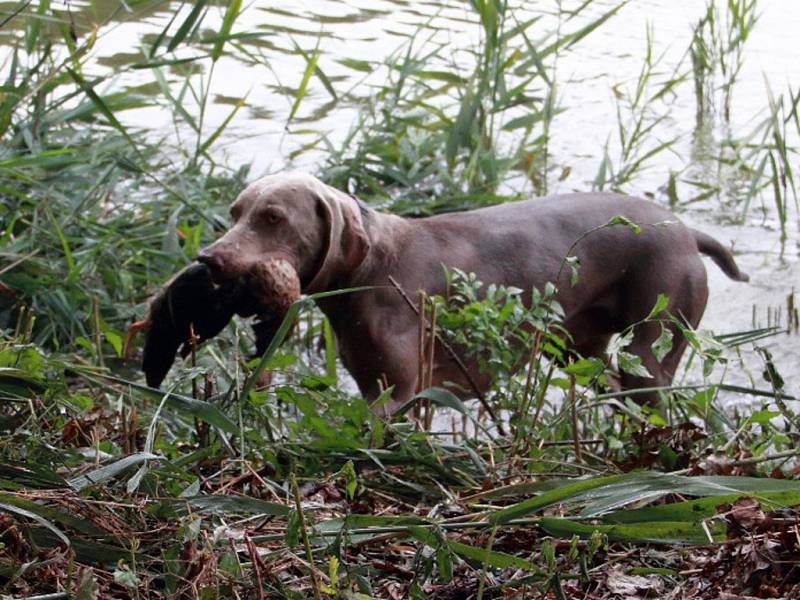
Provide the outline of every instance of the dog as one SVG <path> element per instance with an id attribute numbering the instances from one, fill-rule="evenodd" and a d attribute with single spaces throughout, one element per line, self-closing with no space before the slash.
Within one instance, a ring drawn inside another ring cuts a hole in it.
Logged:
<path id="1" fill-rule="evenodd" d="M 659 362 L 650 350 L 663 325 L 644 321 L 661 293 L 669 298 L 668 310 L 694 329 L 703 315 L 708 296 L 707 277 L 701 254 L 709 256 L 732 280 L 747 281 L 728 250 L 712 237 L 683 225 L 673 213 L 649 201 L 612 193 L 572 193 L 420 218 L 408 219 L 370 209 L 354 197 L 329 186 L 311 176 L 297 173 L 267 176 L 249 185 L 231 205 L 232 226 L 221 238 L 201 251 L 197 260 L 208 268 L 215 285 L 224 286 L 267 258 L 286 260 L 296 271 L 304 294 L 371 285 L 369 290 L 318 299 L 318 305 L 329 319 L 337 340 L 341 359 L 367 400 L 373 402 L 387 385 L 394 386 L 391 400 L 382 409 L 390 413 L 410 399 L 418 388 L 418 316 L 390 283 L 390 277 L 413 299 L 421 289 L 428 295 L 446 294 L 445 268 L 474 273 L 481 282 L 532 290 L 552 281 L 565 314 L 563 325 L 571 339 L 571 348 L 581 356 L 605 358 L 610 337 L 635 324 L 633 339 L 627 350 L 639 356 L 651 377 L 621 373 L 619 384 L 625 390 L 669 385 L 687 344 L 673 323 L 668 324 L 674 335 L 672 348 Z M 431 381 L 435 387 L 451 381 L 468 390 L 471 383 L 484 391 L 491 382 L 469 362 L 466 372 L 437 346 Z M 578 258 L 578 283 L 572 284 L 570 270 L 562 268 L 568 255 Z M 639 233 L 624 225 L 605 226 L 618 215 L 639 226 Z M 657 400 L 657 392 L 638 395 L 643 401 Z"/>

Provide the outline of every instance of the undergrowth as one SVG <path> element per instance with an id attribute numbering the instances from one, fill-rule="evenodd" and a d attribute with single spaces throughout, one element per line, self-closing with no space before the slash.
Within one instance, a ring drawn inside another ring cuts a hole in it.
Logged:
<path id="1" fill-rule="evenodd" d="M 0 234 L 3 264 L 0 273 L 0 593 L 17 597 L 304 597 L 379 598 L 602 597 L 630 594 L 717 598 L 722 591 L 765 596 L 797 593 L 796 452 L 800 423 L 770 353 L 762 351 L 762 379 L 744 387 L 726 383 L 726 373 L 741 367 L 736 349 L 785 332 L 775 327 L 719 335 L 682 328 L 690 346 L 687 370 L 699 363 L 701 375 L 662 390 L 662 404 L 644 407 L 612 387 L 616 369 L 641 369 L 620 335 L 609 364 L 567 353 L 553 288 L 531 291 L 482 285 L 464 273 L 453 275 L 451 298 L 434 298 L 437 331 L 480 362 L 496 384 L 481 402 L 463 402 L 448 389 L 423 389 L 409 412 L 388 420 L 376 418 L 337 365 L 332 330 L 307 298 L 293 306 L 294 334 L 254 359 L 249 334 L 238 320 L 176 372 L 161 391 L 143 386 L 137 358 L 124 356 L 126 327 L 144 313 L 146 298 L 226 227 L 227 206 L 244 184 L 248 169 L 222 165 L 214 150 L 245 101 L 236 103 L 221 124 L 209 128 L 207 115 L 215 66 L 225 53 L 240 54 L 263 68 L 269 59 L 247 43 L 260 35 L 238 29 L 241 2 L 218 7 L 202 1 L 183 7 L 158 36 L 147 38 L 135 69 L 151 72 L 160 96 L 115 89 L 113 75 L 96 76 L 88 66 L 99 30 L 77 26 L 71 14 L 47 3 L 18 3 L 0 21 L 22 23 L 5 58 L 0 100 Z M 417 215 L 510 201 L 530 192 L 544 194 L 568 171 L 551 149 L 560 113 L 570 111 L 558 82 L 558 60 L 624 8 L 624 2 L 595 17 L 557 2 L 555 14 L 526 17 L 503 1 L 473 0 L 472 26 L 480 30 L 481 44 L 446 55 L 419 30 L 389 57 L 368 67 L 386 69 L 387 79 L 368 99 L 341 145 L 322 137 L 321 177 L 390 210 Z M 704 120 L 714 117 L 708 102 L 720 102 L 726 119 L 755 3 L 729 2 L 731 31 L 711 30 L 712 10 L 697 27 L 691 52 L 713 46 L 714 53 L 663 78 L 650 41 L 636 85 L 620 90 L 617 135 L 600 162 L 595 187 L 624 190 L 673 143 L 651 138 L 652 128 L 666 118 L 670 96 L 708 90 L 707 73 L 721 73 L 725 87 L 698 100 Z M 745 135 L 730 135 L 717 156 L 747 190 L 731 200 L 743 215 L 753 202 L 774 202 L 784 240 L 796 200 L 792 169 L 798 95 L 768 96 L 766 116 Z M 320 64 L 320 51 L 298 48 L 307 65 L 289 103 L 288 136 L 314 80 L 340 98 Z M 180 139 L 130 124 L 125 111 L 156 102 L 170 111 Z M 725 183 L 690 179 L 688 168 L 672 177 L 662 200 L 679 206 L 678 183 L 722 199 Z M 679 324 L 660 301 L 648 318 Z M 749 410 L 730 409 L 729 397 L 747 398 Z M 220 17 L 215 32 L 201 26 L 209 14 Z M 654 351 L 663 352 L 671 341 L 661 336 Z"/>

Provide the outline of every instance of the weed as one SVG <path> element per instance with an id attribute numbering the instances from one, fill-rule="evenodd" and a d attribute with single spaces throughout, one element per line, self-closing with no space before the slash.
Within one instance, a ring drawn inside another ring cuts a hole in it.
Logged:
<path id="1" fill-rule="evenodd" d="M 800 500 L 793 472 L 799 426 L 774 357 L 762 352 L 766 382 L 736 387 L 723 381 L 735 348 L 776 334 L 774 327 L 720 336 L 683 329 L 702 374 L 665 389 L 666 405 L 650 409 L 593 385 L 609 375 L 600 361 L 567 356 L 552 287 L 537 291 L 481 286 L 468 274 L 452 274 L 450 298 L 437 298 L 431 326 L 476 361 L 496 382 L 487 399 L 512 426 L 508 436 L 492 430 L 485 414 L 445 390 L 421 389 L 418 399 L 451 409 L 454 426 L 421 428 L 403 416 L 380 421 L 339 374 L 331 331 L 307 298 L 292 307 L 296 333 L 250 360 L 251 339 L 239 322 L 196 352 L 162 392 L 141 385 L 138 365 L 122 356 L 122 335 L 149 295 L 227 224 L 223 211 L 243 184 L 247 168 L 227 169 L 216 150 L 246 101 L 238 98 L 217 126 L 210 125 L 211 89 L 227 52 L 272 75 L 270 57 L 248 39 L 266 43 L 263 32 L 240 31 L 242 4 L 195 2 L 174 13 L 159 32 L 143 40 L 142 59 L 127 68 L 151 74 L 161 96 L 144 98 L 88 68 L 104 25 L 90 27 L 46 2 L 22 2 L 0 19 L 0 27 L 25 22 L 9 40 L 0 95 L 0 276 L 0 582 L 3 594 L 90 597 L 303 597 L 417 597 L 466 593 L 486 597 L 545 594 L 573 597 L 608 597 L 615 565 L 638 568 L 677 587 L 687 579 L 714 591 L 770 596 L 795 594 L 797 550 L 790 511 Z M 551 151 L 565 90 L 557 78 L 562 57 L 621 10 L 623 2 L 591 17 L 588 2 L 558 3 L 552 30 L 538 13 L 524 17 L 506 2 L 475 0 L 470 18 L 482 41 L 474 48 L 440 47 L 421 28 L 381 64 L 346 63 L 360 72 L 383 66 L 387 73 L 340 146 L 321 137 L 323 173 L 330 182 L 404 214 L 424 214 L 513 200 L 528 190 L 546 194 L 560 158 Z M 667 99 L 681 90 L 681 75 L 662 76 L 650 37 L 636 86 L 619 90 L 619 155 L 607 160 L 597 188 L 628 187 L 672 143 L 653 139 Z M 749 135 L 728 141 L 730 163 L 752 189 L 743 211 L 770 189 L 784 224 L 795 196 L 791 134 L 800 133 L 796 95 L 769 97 L 770 113 Z M 298 134 L 312 81 L 322 82 L 333 105 L 354 95 L 337 90 L 325 72 L 321 41 L 312 51 L 293 46 L 304 63 L 286 100 L 287 136 Z M 755 22 L 754 2 L 730 1 L 727 14 L 736 18 L 725 38 L 708 21 L 696 35 L 728 44 L 721 72 L 726 117 L 748 31 Z M 131 125 L 124 111 L 155 102 L 170 112 L 175 133 L 168 136 Z M 743 394 L 759 404 L 746 414 L 725 410 L 719 392 Z M 671 544 L 707 544 L 727 537 L 729 542 L 676 553 Z M 209 33 L 203 25 L 211 11 L 219 11 L 219 26 Z M 615 346 L 619 367 L 625 368 L 625 334 Z M 120 7 L 135 19 L 146 6 L 133 2 Z M 101 20 L 110 18 L 101 4 L 89 8 Z M 657 310 L 652 318 L 681 325 Z M 742 514 L 741 502 L 760 502 Z M 762 556 L 776 559 L 766 571 Z M 752 553 L 740 553 L 745 538 Z"/>

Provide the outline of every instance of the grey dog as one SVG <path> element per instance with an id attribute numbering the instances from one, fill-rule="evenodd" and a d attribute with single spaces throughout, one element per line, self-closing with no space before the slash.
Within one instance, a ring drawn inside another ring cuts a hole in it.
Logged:
<path id="1" fill-rule="evenodd" d="M 200 253 L 198 260 L 207 265 L 216 284 L 244 274 L 254 263 L 275 256 L 286 260 L 296 269 L 305 293 L 361 286 L 376 286 L 368 291 L 331 297 L 318 301 L 335 332 L 342 361 L 368 400 L 374 400 L 386 383 L 395 387 L 388 411 L 410 399 L 418 385 L 418 318 L 389 282 L 390 275 L 413 298 L 420 289 L 431 295 L 445 293 L 445 267 L 475 273 L 480 281 L 530 290 L 554 282 L 573 349 L 582 355 L 604 357 L 611 336 L 645 319 L 661 293 L 669 297 L 668 310 L 695 328 L 703 315 L 708 295 L 706 271 L 699 254 L 707 254 L 732 280 L 747 281 L 728 250 L 710 236 L 683 225 L 672 213 L 646 200 L 608 193 L 573 193 L 411 220 L 369 209 L 352 197 L 305 174 L 267 176 L 249 185 L 231 206 L 232 228 Z M 640 357 L 651 378 L 621 373 L 622 389 L 669 385 L 687 343 L 673 326 L 674 346 L 660 362 L 654 357 L 650 347 L 662 330 L 660 323 L 638 323 L 628 350 Z M 432 383 L 454 382 L 468 389 L 468 379 L 444 351 L 437 350 Z M 577 285 L 571 285 L 569 269 L 562 268 L 566 256 L 576 256 L 580 265 Z M 617 215 L 641 226 L 640 234 L 624 226 L 602 227 Z M 474 363 L 466 363 L 473 380 L 482 389 L 490 384 Z"/>

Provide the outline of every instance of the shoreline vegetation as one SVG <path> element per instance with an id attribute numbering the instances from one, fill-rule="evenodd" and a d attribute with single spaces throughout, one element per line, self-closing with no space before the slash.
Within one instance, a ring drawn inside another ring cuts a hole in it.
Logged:
<path id="1" fill-rule="evenodd" d="M 250 328 L 240 319 L 178 366 L 160 392 L 144 386 L 138 358 L 124 356 L 125 331 L 145 313 L 147 298 L 227 227 L 227 207 L 248 178 L 248 165 L 229 167 L 217 151 L 248 100 L 236 97 L 221 122 L 208 125 L 221 58 L 233 55 L 270 74 L 269 37 L 243 24 L 249 7 L 243 2 L 168 4 L 172 16 L 158 34 L 147 33 L 130 51 L 139 57 L 100 76 L 90 69 L 95 45 L 113 19 L 144 20 L 155 5 L 137 2 L 82 7 L 24 0 L 0 7 L 0 199 L 0 596 L 19 598 L 577 598 L 649 598 L 792 597 L 800 593 L 797 400 L 764 339 L 799 335 L 795 290 L 766 326 L 735 332 L 684 331 L 690 346 L 685 364 L 659 406 L 643 406 L 604 387 L 613 370 L 595 359 L 565 360 L 552 289 L 535 290 L 531 309 L 519 290 L 483 286 L 468 274 L 451 273 L 455 302 L 433 297 L 420 306 L 449 342 L 479 356 L 495 384 L 485 399 L 501 423 L 475 402 L 463 403 L 445 389 L 423 389 L 409 416 L 378 420 L 342 377 L 330 326 L 307 298 L 294 304 L 289 317 L 299 323 L 285 341 L 253 359 Z M 433 40 L 423 23 L 394 50 L 372 62 L 338 60 L 357 74 L 383 70 L 387 78 L 361 98 L 324 70 L 322 38 L 303 48 L 288 31 L 279 32 L 306 65 L 292 88 L 275 81 L 289 110 L 284 136 L 307 136 L 319 111 L 308 110 L 310 85 L 319 85 L 330 98 L 324 110 L 359 107 L 343 138 L 319 133 L 297 151 L 320 155 L 317 176 L 385 210 L 411 217 L 517 200 L 523 193 L 545 195 L 571 170 L 553 145 L 568 88 L 558 65 L 627 8 L 624 1 L 591 13 L 590 2 L 553 1 L 541 15 L 495 0 L 471 0 L 468 20 L 478 42 L 453 50 Z M 614 88 L 618 122 L 608 124 L 608 141 L 588 190 L 627 191 L 680 140 L 658 134 L 678 97 L 694 99 L 693 156 L 664 182 L 654 199 L 680 211 L 702 205 L 732 220 L 749 221 L 759 209 L 776 225 L 763 230 L 785 254 L 800 225 L 796 177 L 800 89 L 765 86 L 763 110 L 742 129 L 733 125 L 737 82 L 761 8 L 756 0 L 709 1 L 699 10 L 682 62 L 666 65 L 649 28 L 637 78 Z M 154 105 L 170 111 L 170 132 L 129 125 L 125 111 Z M 627 331 L 611 347 L 614 368 L 633 372 L 644 367 L 626 349 Z M 148 72 L 152 81 L 138 90 L 114 88 L 120 71 Z M 746 361 L 750 385 L 726 380 Z M 674 320 L 660 300 L 648 319 Z M 664 333 L 653 350 L 666 353 L 672 340 Z M 580 278 L 580 268 L 565 257 L 565 268 Z"/>

